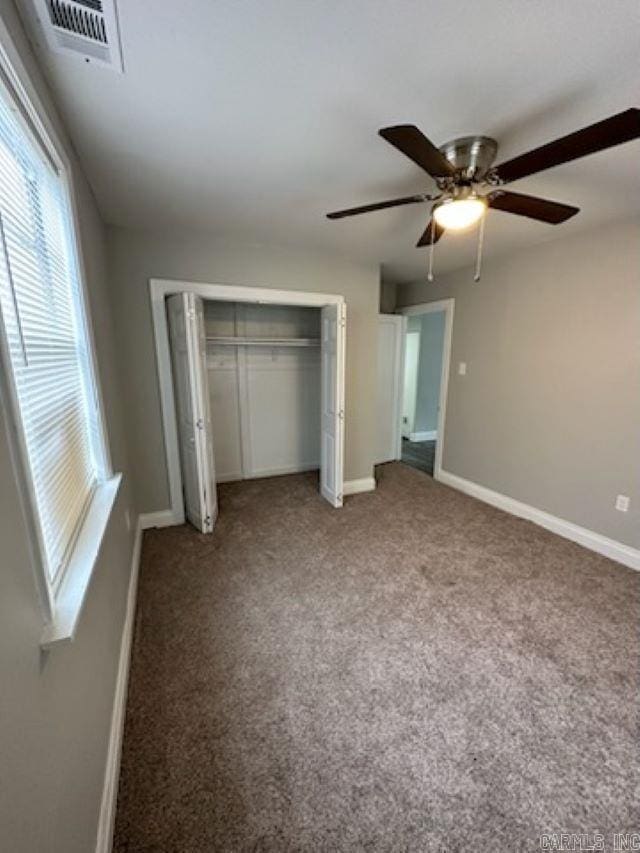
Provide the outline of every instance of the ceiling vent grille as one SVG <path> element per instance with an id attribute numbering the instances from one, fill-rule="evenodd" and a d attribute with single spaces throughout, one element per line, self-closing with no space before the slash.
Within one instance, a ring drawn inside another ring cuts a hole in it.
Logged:
<path id="1" fill-rule="evenodd" d="M 108 42 L 105 23 L 102 14 L 102 8 L 100 3 L 94 5 L 83 2 L 70 3 L 63 0 L 48 0 L 49 11 L 51 20 L 54 26 L 67 32 L 77 34 L 106 45 Z M 89 6 L 90 10 L 79 8 L 81 6 Z"/>
<path id="2" fill-rule="evenodd" d="M 123 71 L 116 5 L 114 0 L 34 0 L 37 15 L 49 48 L 55 52 L 78 55 L 88 62 L 112 68 L 119 71 Z"/>

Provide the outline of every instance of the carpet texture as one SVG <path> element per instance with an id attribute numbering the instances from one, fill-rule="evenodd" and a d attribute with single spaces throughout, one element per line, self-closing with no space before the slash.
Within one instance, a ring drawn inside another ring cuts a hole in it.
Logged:
<path id="1" fill-rule="evenodd" d="M 377 491 L 352 497 L 338 512 L 318 497 L 313 474 L 223 485 L 219 488 L 220 515 L 214 536 L 202 536 L 187 526 L 145 533 L 114 845 L 116 853 L 204 853 L 211 851 L 489 851 L 496 853 L 540 850 L 541 832 L 603 833 L 611 851 L 613 832 L 638 831 L 638 705 L 640 576 L 628 569 L 446 487 L 398 462 L 379 467 Z"/>

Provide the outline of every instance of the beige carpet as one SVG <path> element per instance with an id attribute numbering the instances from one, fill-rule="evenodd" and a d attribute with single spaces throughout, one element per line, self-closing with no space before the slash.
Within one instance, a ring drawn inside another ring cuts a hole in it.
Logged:
<path id="1" fill-rule="evenodd" d="M 219 523 L 213 536 L 201 536 L 188 527 L 151 531 L 145 535 L 114 847 L 117 853 L 204 853 L 208 851 L 427 851 L 508 853 L 539 850 L 541 832 L 602 832 L 611 851 L 613 832 L 638 831 L 638 704 L 640 575 L 577 546 L 445 487 L 416 470 L 395 462 L 380 468 L 377 492 L 349 498 L 340 512 L 318 498 L 313 474 L 221 486 Z"/>

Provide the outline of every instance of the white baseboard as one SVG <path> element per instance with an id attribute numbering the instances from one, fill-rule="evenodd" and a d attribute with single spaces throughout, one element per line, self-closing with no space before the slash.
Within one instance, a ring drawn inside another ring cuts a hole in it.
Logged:
<path id="1" fill-rule="evenodd" d="M 132 556 L 124 624 L 121 639 L 115 693 L 113 705 L 102 798 L 99 817 L 96 847 L 96 853 L 111 853 L 118 789 L 123 731 L 124 727 L 129 669 L 134 624 L 143 528 L 141 516 L 137 524 Z"/>
<path id="2" fill-rule="evenodd" d="M 144 513 L 139 515 L 139 525 L 142 530 L 158 527 L 163 527 L 170 526 L 182 523 L 182 520 L 176 519 L 172 510 L 166 510 L 149 513 Z"/>
<path id="3" fill-rule="evenodd" d="M 441 469 L 434 476 L 441 482 L 511 514 L 527 519 L 563 537 L 635 570 L 640 570 L 640 551 L 617 541 L 531 506 Z"/>
<path id="4" fill-rule="evenodd" d="M 241 471 L 223 474 L 216 473 L 216 484 L 222 484 L 233 482 L 239 482 L 245 480 L 267 478 L 284 475 L 319 470 L 320 466 L 320 462 L 311 462 L 270 468 L 260 469 L 245 474 Z M 167 526 L 167 523 L 153 523 L 147 526 Z M 154 517 L 160 515 L 164 517 L 164 513 L 153 513 L 148 515 Z M 169 524 L 178 523 L 172 520 Z M 165 512 L 171 514 L 170 510 Z"/>
<path id="5" fill-rule="evenodd" d="M 418 442 L 432 440 L 437 440 L 437 430 L 432 430 L 430 431 L 424 431 L 414 432 L 410 433 L 409 438 L 410 442 Z"/>
<path id="6" fill-rule="evenodd" d="M 302 463 L 270 468 L 256 469 L 248 473 L 244 477 L 245 480 L 266 478 L 310 471 L 319 470 L 321 462 L 316 462 Z"/>
<path id="7" fill-rule="evenodd" d="M 243 480 L 243 472 L 237 473 L 231 473 L 220 475 L 216 474 L 216 484 L 222 484 L 232 482 L 237 482 Z"/>
<path id="8" fill-rule="evenodd" d="M 367 477 L 348 481 L 344 481 L 343 486 L 343 495 L 345 496 L 368 492 L 376 489 L 376 482 L 374 477 Z"/>

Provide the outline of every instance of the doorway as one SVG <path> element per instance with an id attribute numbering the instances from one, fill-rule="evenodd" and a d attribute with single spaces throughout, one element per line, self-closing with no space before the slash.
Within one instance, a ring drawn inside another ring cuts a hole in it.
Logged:
<path id="1" fill-rule="evenodd" d="M 404 358 L 402 416 L 402 461 L 407 464 L 433 477 L 439 477 L 443 452 L 446 399 L 449 367 L 454 300 L 448 299 L 398 310 L 408 318 L 404 342 Z"/>
<path id="2" fill-rule="evenodd" d="M 217 516 L 215 431 L 213 424 L 218 414 L 207 377 L 208 347 L 246 355 L 250 351 L 258 369 L 281 359 L 283 372 L 291 360 L 287 353 L 315 350 L 318 354 L 317 384 L 320 493 L 333 507 L 342 507 L 343 495 L 345 339 L 346 335 L 346 307 L 342 296 L 239 286 L 151 280 L 150 288 L 173 523 L 182 524 L 186 518 L 203 532 L 211 532 Z M 287 305 L 292 309 L 311 308 L 316 319 L 313 339 L 303 334 L 285 335 L 280 328 L 275 336 L 272 329 Z M 242 326 L 234 325 L 233 334 L 221 334 L 226 329 L 212 327 L 204 315 L 207 302 L 234 304 L 234 314 L 243 316 Z M 267 431 L 262 442 L 244 446 L 271 453 L 281 468 L 286 461 L 279 458 L 282 447 L 274 442 L 275 430 Z M 243 477 L 267 475 L 257 455 L 251 464 L 248 460 L 243 469 Z M 238 367 L 239 387 L 252 379 L 251 371 Z M 258 382 L 250 405 L 261 400 L 263 382 Z M 255 436 L 267 429 L 263 419 L 255 423 Z M 259 306 L 280 306 L 281 311 L 261 311 Z M 271 397 L 261 402 L 272 408 L 277 404 Z M 238 356 L 235 361 L 240 365 L 244 358 Z M 291 388 L 289 382 L 284 389 L 285 395 Z"/>

